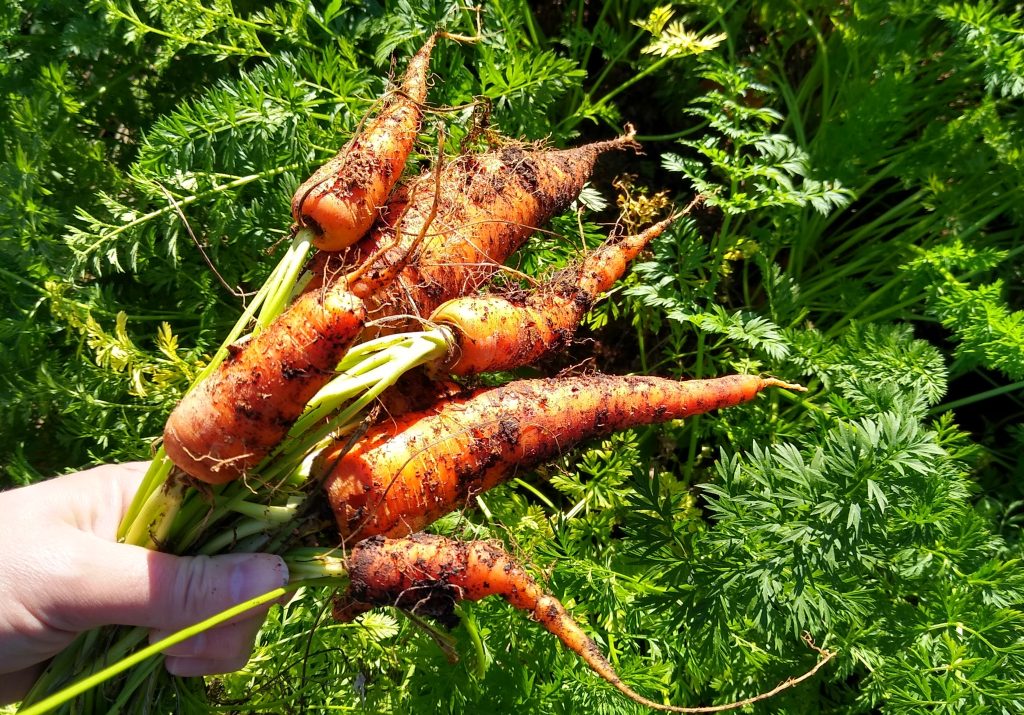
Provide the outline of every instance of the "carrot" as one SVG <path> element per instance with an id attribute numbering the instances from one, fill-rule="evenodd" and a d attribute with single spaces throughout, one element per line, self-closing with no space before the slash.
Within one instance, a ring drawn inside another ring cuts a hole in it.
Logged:
<path id="1" fill-rule="evenodd" d="M 344 622 L 377 605 L 398 606 L 416 614 L 437 618 L 445 625 L 455 625 L 454 604 L 464 600 L 475 601 L 491 596 L 501 596 L 515 608 L 525 612 L 583 660 L 590 669 L 634 702 L 659 711 L 686 713 L 705 713 L 737 708 L 769 697 L 810 677 L 832 657 L 832 652 L 818 650 L 822 657 L 811 671 L 798 678 L 791 678 L 771 691 L 738 702 L 706 707 L 680 707 L 656 702 L 639 694 L 622 681 L 596 644 L 573 619 L 559 600 L 545 591 L 499 543 L 480 541 L 463 542 L 421 533 L 401 539 L 371 538 L 356 544 L 347 560 L 350 584 L 347 592 L 335 600 L 334 617 Z"/>
<path id="2" fill-rule="evenodd" d="M 429 315 L 446 300 L 473 292 L 491 277 L 500 266 L 539 227 L 569 206 L 590 176 L 597 158 L 606 151 L 634 146 L 631 132 L 622 137 L 566 150 L 536 150 L 513 146 L 485 153 L 459 156 L 443 168 L 439 177 L 427 172 L 411 186 L 400 208 L 389 207 L 389 216 L 397 216 L 390 229 L 371 233 L 359 247 L 363 255 L 394 240 L 406 246 L 422 234 L 424 239 L 397 281 L 388 290 L 367 300 L 369 320 L 388 321 L 387 331 L 417 328 L 416 321 Z M 407 252 L 397 246 L 399 256 Z"/>
<path id="3" fill-rule="evenodd" d="M 515 295 L 485 295 L 460 297 L 442 304 L 430 317 L 430 322 L 447 325 L 453 329 L 455 340 L 446 369 L 453 374 L 464 376 L 489 371 L 508 370 L 531 364 L 544 355 L 568 343 L 580 321 L 601 293 L 609 289 L 643 248 L 672 222 L 668 218 L 639 234 L 609 241 L 589 254 L 580 265 L 565 269 L 539 289 L 523 297 Z"/>
<path id="4" fill-rule="evenodd" d="M 278 444 L 304 409 L 309 399 L 334 376 L 334 367 L 361 332 L 366 315 L 362 302 L 348 291 L 343 280 L 302 295 L 258 335 L 233 350 L 231 355 L 210 375 L 187 394 L 169 416 L 164 432 L 164 447 L 169 458 L 183 471 L 205 482 L 217 484 L 237 478 L 256 465 Z"/>
<path id="5" fill-rule="evenodd" d="M 426 98 L 429 60 L 437 35 L 432 35 L 410 61 L 400 87 L 387 101 L 380 113 L 342 148 L 336 156 L 321 167 L 298 188 L 292 199 L 292 215 L 298 225 L 311 227 L 315 233 L 314 244 L 324 251 L 336 251 L 355 243 L 369 230 L 377 216 L 378 207 L 383 204 L 400 177 L 418 134 L 422 119 L 422 106 Z"/>
<path id="6" fill-rule="evenodd" d="M 672 420 L 750 401 L 767 386 L 803 389 L 775 379 L 748 375 L 737 375 L 705 380 L 679 381 L 657 377 L 590 375 L 552 379 L 519 381 L 447 401 L 427 410 L 407 414 L 369 429 L 346 453 L 345 446 L 330 447 L 320 456 L 317 471 L 324 477 L 326 491 L 341 534 L 349 544 L 376 534 L 399 537 L 419 530 L 438 518 L 460 507 L 473 495 L 494 487 L 520 468 L 528 468 L 548 460 L 586 440 L 625 428 Z"/>
<path id="7" fill-rule="evenodd" d="M 402 375 L 394 385 L 379 396 L 378 401 L 382 408 L 382 419 L 390 419 L 404 414 L 429 408 L 443 401 L 465 394 L 466 389 L 457 383 L 443 379 L 437 379 L 420 366 Z"/>
<path id="8" fill-rule="evenodd" d="M 453 606 L 460 600 L 476 601 L 489 596 L 501 596 L 515 608 L 526 612 L 576 654 L 596 673 L 634 701 L 660 709 L 666 707 L 641 696 L 624 684 L 594 642 L 571 617 L 558 599 L 546 593 L 528 573 L 496 542 L 477 541 L 463 542 L 421 533 L 402 539 L 372 538 L 361 542 L 354 547 L 347 560 L 350 585 L 347 593 L 335 602 L 334 615 L 339 620 L 346 621 L 369 607 L 384 605 L 401 607 L 454 625 Z"/>
<path id="9" fill-rule="evenodd" d="M 314 252 L 305 269 L 308 279 L 303 288 L 304 292 L 320 289 L 326 284 L 370 259 L 383 247 L 390 246 L 400 249 L 400 243 L 396 237 L 395 224 L 405 211 L 408 201 L 408 193 L 405 186 L 400 185 L 395 188 L 387 203 L 378 208 L 378 217 L 366 236 L 353 245 L 338 251 L 329 251 L 319 250 Z"/>
<path id="10" fill-rule="evenodd" d="M 631 130 L 622 137 L 566 150 L 530 150 L 517 146 L 456 158 L 439 171 L 423 172 L 411 186 L 399 186 L 382 209 L 380 218 L 365 237 L 343 253 L 318 253 L 311 262 L 309 289 L 316 289 L 329 277 L 376 256 L 372 271 L 386 270 L 398 260 L 407 262 L 395 283 L 378 295 L 367 295 L 368 321 L 376 325 L 365 336 L 419 328 L 419 323 L 445 301 L 471 293 L 490 278 L 506 259 L 540 226 L 565 208 L 579 195 L 599 156 L 606 151 L 634 146 Z M 421 245 L 410 255 L 411 245 L 419 239 Z"/>

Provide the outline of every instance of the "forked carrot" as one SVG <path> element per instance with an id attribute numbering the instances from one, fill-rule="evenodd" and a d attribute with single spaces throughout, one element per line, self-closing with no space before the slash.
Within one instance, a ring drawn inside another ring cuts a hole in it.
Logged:
<path id="1" fill-rule="evenodd" d="M 421 533 L 400 539 L 370 538 L 356 545 L 347 559 L 350 584 L 349 591 L 335 601 L 334 616 L 344 622 L 377 605 L 397 606 L 416 614 L 437 618 L 443 623 L 452 623 L 454 605 L 462 600 L 475 601 L 491 596 L 501 596 L 515 608 L 525 612 L 583 660 L 596 674 L 634 702 L 661 711 L 684 713 L 709 713 L 738 708 L 767 698 L 810 677 L 832 657 L 832 652 L 819 650 L 821 657 L 810 671 L 799 677 L 790 679 L 768 692 L 745 700 L 718 706 L 686 707 L 663 704 L 642 696 L 623 682 L 597 645 L 574 620 L 559 600 L 546 592 L 498 543 L 481 541 L 463 542 Z"/>

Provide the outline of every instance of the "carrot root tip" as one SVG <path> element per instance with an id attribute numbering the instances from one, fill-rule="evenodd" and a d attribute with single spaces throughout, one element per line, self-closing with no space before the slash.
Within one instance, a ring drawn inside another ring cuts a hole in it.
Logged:
<path id="1" fill-rule="evenodd" d="M 776 378 L 765 378 L 764 381 L 765 385 L 771 387 L 779 387 L 798 392 L 806 392 L 807 388 L 799 384 L 787 382 Z"/>

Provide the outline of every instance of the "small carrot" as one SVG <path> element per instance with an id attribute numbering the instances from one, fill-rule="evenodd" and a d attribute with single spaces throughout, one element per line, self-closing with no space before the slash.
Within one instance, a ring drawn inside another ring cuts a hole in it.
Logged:
<path id="1" fill-rule="evenodd" d="M 314 252 L 305 269 L 308 279 L 302 289 L 305 292 L 314 291 L 368 261 L 384 247 L 401 248 L 395 232 L 395 224 L 404 212 L 408 202 L 408 193 L 405 186 L 400 185 L 395 188 L 387 202 L 378 209 L 378 218 L 365 236 L 354 244 L 338 251 L 329 251 L 319 250 Z"/>
<path id="2" fill-rule="evenodd" d="M 292 215 L 298 225 L 311 227 L 315 233 L 314 244 L 324 251 L 337 251 L 354 243 L 366 234 L 377 217 L 378 210 L 400 178 L 419 131 L 422 119 L 422 106 L 426 99 L 429 62 L 437 35 L 432 35 L 410 61 L 399 89 L 389 97 L 380 113 L 343 147 L 336 156 L 321 167 L 298 188 L 292 199 Z"/>
<path id="3" fill-rule="evenodd" d="M 342 536 L 350 544 L 373 535 L 401 536 L 418 531 L 438 518 L 460 507 L 473 495 L 491 489 L 518 469 L 538 465 L 589 439 L 627 428 L 672 420 L 750 401 L 768 386 L 804 389 L 775 379 L 746 374 L 703 380 L 679 381 L 659 377 L 590 375 L 515 382 L 449 400 L 424 411 L 406 414 L 371 428 L 346 452 L 347 445 L 329 448 L 319 457 L 319 470 Z"/>
<path id="4" fill-rule="evenodd" d="M 303 294 L 257 336 L 234 349 L 217 370 L 191 390 L 173 410 L 164 428 L 164 447 L 169 458 L 181 469 L 199 480 L 215 484 L 233 480 L 258 464 L 281 441 L 310 398 L 333 377 L 335 366 L 363 329 L 366 312 L 361 301 L 348 291 L 343 280 L 321 289 Z"/>
<path id="5" fill-rule="evenodd" d="M 580 321 L 602 292 L 607 291 L 624 272 L 628 265 L 650 241 L 659 236 L 670 223 L 669 219 L 656 224 L 639 234 L 611 240 L 587 255 L 580 265 L 566 269 L 535 291 L 525 295 L 481 295 L 456 298 L 441 305 L 430 317 L 430 322 L 447 325 L 453 329 L 455 340 L 446 369 L 453 374 L 463 376 L 489 371 L 508 370 L 531 364 L 544 355 L 568 343 Z"/>
<path id="6" fill-rule="evenodd" d="M 349 621 L 360 613 L 376 606 L 398 606 L 415 614 L 438 618 L 443 624 L 454 625 L 453 605 L 462 600 L 475 601 L 491 596 L 500 596 L 517 609 L 525 612 L 583 660 L 590 669 L 632 701 L 655 710 L 682 713 L 710 713 L 741 707 L 767 698 L 810 677 L 832 657 L 832 652 L 819 651 L 823 656 L 811 671 L 798 678 L 791 678 L 771 691 L 740 701 L 717 706 L 683 707 L 663 704 L 640 695 L 623 682 L 597 645 L 576 622 L 558 599 L 547 593 L 499 543 L 480 541 L 463 542 L 421 533 L 399 539 L 389 539 L 377 536 L 361 542 L 353 548 L 347 560 L 350 583 L 348 591 L 334 602 L 334 617 L 342 621 Z"/>

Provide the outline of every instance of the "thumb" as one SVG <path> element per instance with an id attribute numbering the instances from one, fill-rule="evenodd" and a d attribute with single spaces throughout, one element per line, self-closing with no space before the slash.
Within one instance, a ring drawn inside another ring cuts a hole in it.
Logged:
<path id="1" fill-rule="evenodd" d="M 215 614 L 287 584 L 289 571 L 281 557 L 269 554 L 232 554 L 216 556 L 177 556 L 152 551 L 141 547 L 97 540 L 80 572 L 79 583 L 66 591 L 68 601 L 63 610 L 78 621 L 68 630 L 81 630 L 109 624 L 141 626 L 164 631 L 173 631 L 192 625 Z M 248 618 L 261 612 L 253 611 L 239 618 Z M 260 609 L 264 615 L 269 606 Z"/>

